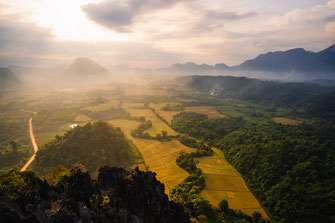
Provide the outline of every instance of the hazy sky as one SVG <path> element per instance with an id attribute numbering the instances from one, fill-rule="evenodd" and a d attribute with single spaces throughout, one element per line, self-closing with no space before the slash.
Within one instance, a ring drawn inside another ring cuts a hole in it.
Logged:
<path id="1" fill-rule="evenodd" d="M 302 47 L 308 50 L 319 51 L 335 43 L 335 0 L 219 0 L 60 0 L 0 0 L 0 66 L 13 65 L 36 65 L 67 64 L 76 57 L 81 56 L 89 57 L 106 66 L 115 66 L 123 64 L 145 68 L 165 67 L 178 62 L 182 63 L 190 61 L 209 64 L 222 63 L 234 65 L 254 57 L 263 52 Z"/>

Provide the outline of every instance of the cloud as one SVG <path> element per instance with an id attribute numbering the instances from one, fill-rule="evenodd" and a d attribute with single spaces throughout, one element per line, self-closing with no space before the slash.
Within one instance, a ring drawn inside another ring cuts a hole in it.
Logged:
<path id="1" fill-rule="evenodd" d="M 19 22 L 20 15 L 16 14 L 2 14 L 0 17 L 0 50 L 1 54 L 21 54 L 35 52 L 47 52 L 49 47 L 50 42 L 54 37 L 51 30 L 39 27 L 32 23 Z"/>
<path id="2" fill-rule="evenodd" d="M 265 40 L 271 40 L 283 48 L 290 47 L 295 44 L 298 47 L 304 47 L 308 49 L 319 49 L 326 44 L 330 45 L 335 42 L 335 30 L 331 28 L 334 22 L 335 0 L 330 0 L 326 5 L 319 5 L 305 9 L 299 9 L 289 12 L 284 15 L 270 19 L 262 29 Z"/>
<path id="3" fill-rule="evenodd" d="M 51 65 L 59 61 L 70 62 L 74 57 L 83 56 L 91 57 L 104 65 L 114 65 L 127 64 L 142 67 L 164 67 L 174 63 L 192 61 L 198 63 L 207 63 L 212 64 L 222 62 L 234 65 L 268 51 L 285 50 L 291 48 L 302 47 L 308 50 L 318 51 L 335 42 L 335 0 L 330 0 L 327 4 L 305 7 L 297 7 L 285 14 L 268 12 L 267 7 L 263 11 L 258 7 L 233 7 L 228 3 L 233 0 L 218 0 L 214 1 L 196 0 L 104 0 L 93 4 L 87 4 L 76 9 L 81 9 L 80 14 L 85 13 L 84 22 L 88 22 L 88 18 L 101 26 L 89 23 L 100 31 L 106 37 L 98 40 L 82 42 L 78 40 L 61 39 L 55 29 L 47 29 L 30 22 L 28 15 L 17 10 L 15 14 L 8 15 L 6 5 L 0 3 L 0 56 L 1 64 L 26 63 L 43 63 L 49 61 Z M 75 28 L 69 31 L 76 32 Z"/>
<path id="4" fill-rule="evenodd" d="M 130 32 L 129 26 L 133 24 L 135 18 L 145 13 L 168 8 L 178 3 L 192 1 L 190 0 L 128 0 L 120 1 L 110 0 L 106 0 L 98 3 L 93 3 L 82 6 L 82 10 L 85 12 L 87 17 L 93 21 L 103 26 L 116 31 L 121 32 Z"/>
<path id="5" fill-rule="evenodd" d="M 161 49 L 153 47 L 149 44 L 133 41 L 109 41 L 85 42 L 70 40 L 62 40 L 55 37 L 50 29 L 41 28 L 32 23 L 22 22 L 18 22 L 18 18 L 24 21 L 24 15 L 14 14 L 0 14 L 0 66 L 20 65 L 29 66 L 54 66 L 59 63 L 64 64 L 70 63 L 75 57 L 86 56 L 98 61 L 107 66 L 115 66 L 126 63 L 129 65 L 143 67 L 154 67 L 167 66 L 179 59 L 182 54 L 166 52 Z"/>
<path id="6" fill-rule="evenodd" d="M 207 17 L 212 19 L 219 20 L 226 20 L 231 21 L 243 19 L 254 16 L 255 16 L 259 13 L 253 12 L 242 13 L 230 12 L 220 12 L 212 10 L 208 10 L 207 13 Z"/>

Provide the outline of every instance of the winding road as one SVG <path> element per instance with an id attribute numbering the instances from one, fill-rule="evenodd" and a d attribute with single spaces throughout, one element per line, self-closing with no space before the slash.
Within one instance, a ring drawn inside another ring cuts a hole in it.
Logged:
<path id="1" fill-rule="evenodd" d="M 32 116 L 29 120 L 29 132 L 30 136 L 34 151 L 34 153 L 24 166 L 21 169 L 21 171 L 25 171 L 33 161 L 35 159 L 37 151 L 38 151 L 38 147 L 35 140 L 33 129 L 32 120 Z M 35 112 L 34 113 L 35 115 Z"/>

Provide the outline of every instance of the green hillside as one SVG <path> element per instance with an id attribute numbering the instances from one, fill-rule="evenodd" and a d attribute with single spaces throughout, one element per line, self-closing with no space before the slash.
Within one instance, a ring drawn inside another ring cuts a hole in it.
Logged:
<path id="1" fill-rule="evenodd" d="M 100 166 L 107 165 L 128 168 L 137 161 L 140 155 L 131 143 L 126 139 L 124 133 L 118 128 L 116 128 L 104 122 L 100 121 L 93 123 L 89 123 L 84 126 L 80 126 L 68 131 L 62 136 L 56 136 L 54 140 L 45 145 L 38 153 L 32 167 L 32 169 L 40 173 L 45 173 L 49 171 L 53 168 L 61 165 L 68 168 L 71 168 L 73 164 L 79 163 L 85 165 L 89 172 L 94 173 Z"/>

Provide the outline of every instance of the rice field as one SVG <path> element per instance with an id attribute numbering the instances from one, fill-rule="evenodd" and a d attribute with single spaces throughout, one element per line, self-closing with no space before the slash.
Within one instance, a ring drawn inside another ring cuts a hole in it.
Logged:
<path id="1" fill-rule="evenodd" d="M 74 122 L 87 122 L 93 120 L 91 118 L 83 114 L 79 114 L 75 117 Z"/>
<path id="2" fill-rule="evenodd" d="M 228 116 L 221 114 L 212 106 L 193 106 L 191 107 L 187 107 L 185 108 L 185 112 L 193 112 L 201 114 L 207 115 L 209 119 L 213 119 L 228 118 Z"/>
<path id="3" fill-rule="evenodd" d="M 161 142 L 153 140 L 134 138 L 130 136 L 130 130 L 138 126 L 139 122 L 134 121 L 130 120 L 120 120 L 113 120 L 109 122 L 113 125 L 122 129 L 130 140 L 134 143 L 141 153 L 147 166 L 149 167 L 149 170 L 155 172 L 158 180 L 165 184 L 165 190 L 166 194 L 169 194 L 171 188 L 181 183 L 189 174 L 178 166 L 175 161 L 181 151 L 184 151 L 188 153 L 196 150 L 185 146 L 178 141 L 174 140 L 166 142 Z"/>
<path id="4" fill-rule="evenodd" d="M 223 198 L 227 199 L 231 208 L 235 209 L 239 209 L 250 215 L 255 211 L 259 211 L 263 216 L 268 218 L 262 207 L 247 187 L 237 170 L 225 160 L 223 153 L 219 150 L 214 148 L 214 156 L 208 157 L 197 158 L 197 166 L 202 169 L 203 174 L 206 180 L 206 187 L 200 194 L 210 201 L 212 205 L 216 206 Z M 178 141 L 174 140 L 167 142 L 161 142 L 153 140 L 134 138 L 130 136 L 130 130 L 136 128 L 140 122 L 129 120 L 112 120 L 110 123 L 121 128 L 127 136 L 136 146 L 142 154 L 144 160 L 150 171 L 157 173 L 157 179 L 165 184 L 165 192 L 168 194 L 173 187 L 181 183 L 189 174 L 179 167 L 175 161 L 181 151 L 189 153 L 196 150 L 185 146 Z M 153 135 L 164 130 L 171 134 L 171 132 L 177 134 L 167 125 L 163 122 L 149 109 L 144 108 L 140 109 L 141 103 L 125 103 L 124 108 L 133 116 L 144 116 L 148 120 L 153 121 L 153 127 L 148 130 L 149 134 Z M 165 106 L 165 103 L 150 104 L 150 106 L 155 109 L 157 113 L 163 117 L 161 108 Z M 208 112 L 215 108 L 211 108 L 203 106 L 192 111 Z"/>
<path id="5" fill-rule="evenodd" d="M 169 123 L 171 123 L 171 121 L 173 118 L 173 116 L 181 112 L 179 111 L 165 111 L 161 109 L 166 106 L 166 103 L 160 103 L 154 104 L 156 103 L 150 103 L 150 105 L 149 106 L 155 110 L 159 115 L 160 116 Z"/>
<path id="6" fill-rule="evenodd" d="M 271 119 L 273 120 L 271 121 L 285 125 L 297 125 L 303 123 L 302 121 L 295 120 L 283 117 L 275 117 Z"/>
<path id="7" fill-rule="evenodd" d="M 115 127 L 120 127 L 121 129 L 129 139 L 131 139 L 130 132 L 131 130 L 137 128 L 140 123 L 141 122 L 139 122 L 132 120 L 119 119 L 115 119 L 107 122 Z"/>
<path id="8" fill-rule="evenodd" d="M 83 107 L 79 110 L 99 111 L 105 111 L 110 109 L 111 108 L 118 108 L 119 104 L 119 100 L 112 100 L 109 102 L 93 106 L 89 106 Z"/>
<path id="9" fill-rule="evenodd" d="M 217 206 L 219 202 L 223 199 L 227 199 L 229 203 L 229 207 L 233 209 L 238 209 L 249 215 L 251 215 L 255 211 L 259 212 L 264 216 L 262 217 L 269 218 L 259 203 L 252 193 L 250 191 L 244 182 L 244 181 L 236 169 L 225 160 L 224 155 L 219 149 L 213 148 L 215 154 L 211 157 L 207 157 L 197 158 L 198 163 L 197 166 L 201 168 L 206 181 L 206 185 L 205 189 L 201 193 L 201 195 L 210 201 L 212 205 Z"/>
<path id="10" fill-rule="evenodd" d="M 130 107 L 129 104 L 125 103 L 123 106 L 123 108 L 125 108 L 127 112 L 131 114 L 131 116 L 135 117 L 139 117 L 143 116 L 147 119 L 145 120 L 151 120 L 152 122 L 152 127 L 149 129 L 144 132 L 146 132 L 153 136 L 154 136 L 162 131 L 166 131 L 168 134 L 169 135 L 175 135 L 179 134 L 177 133 L 173 130 L 165 123 L 158 118 L 157 117 L 150 109 L 146 108 L 140 109 L 142 108 L 132 108 L 135 106 L 136 102 L 131 104 L 133 107 Z M 137 103 L 137 104 L 136 107 L 143 106 L 143 104 Z"/>
<path id="11" fill-rule="evenodd" d="M 161 96 L 165 96 L 169 93 L 164 90 L 153 89 L 143 88 L 129 88 L 124 90 L 124 94 L 127 96 L 146 96 L 144 95 L 153 96 L 159 95 Z"/>

